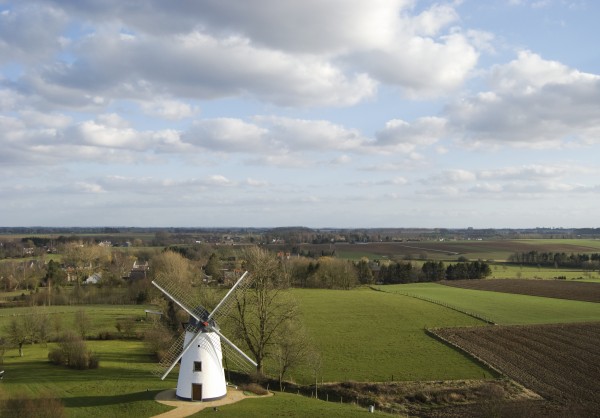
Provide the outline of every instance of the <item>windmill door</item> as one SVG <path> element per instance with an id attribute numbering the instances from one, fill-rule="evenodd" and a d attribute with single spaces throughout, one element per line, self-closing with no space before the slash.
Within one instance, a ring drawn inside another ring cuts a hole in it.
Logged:
<path id="1" fill-rule="evenodd" d="M 192 396 L 191 400 L 194 401 L 202 401 L 202 384 L 200 384 L 192 383 Z"/>

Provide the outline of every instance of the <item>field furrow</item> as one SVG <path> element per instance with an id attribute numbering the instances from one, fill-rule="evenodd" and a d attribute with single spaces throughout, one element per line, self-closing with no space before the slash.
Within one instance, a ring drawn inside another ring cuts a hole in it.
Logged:
<path id="1" fill-rule="evenodd" d="M 557 280 L 539 280 L 517 279 L 490 279 L 488 280 L 466 280 L 444 281 L 440 283 L 450 286 L 467 289 L 500 292 L 563 299 L 593 302 L 600 303 L 600 283 L 593 283 Z"/>
<path id="2" fill-rule="evenodd" d="M 504 326 L 464 329 L 449 329 L 437 331 L 439 335 L 491 364 L 510 377 L 518 381 L 548 399 L 567 405 L 591 405 L 600 407 L 596 384 L 600 379 L 600 369 L 597 365 L 598 359 L 597 349 L 587 351 L 591 347 L 598 347 L 600 343 L 599 333 L 600 323 L 588 323 L 584 324 L 529 326 Z M 571 344 L 570 339 L 575 336 L 579 344 Z"/>

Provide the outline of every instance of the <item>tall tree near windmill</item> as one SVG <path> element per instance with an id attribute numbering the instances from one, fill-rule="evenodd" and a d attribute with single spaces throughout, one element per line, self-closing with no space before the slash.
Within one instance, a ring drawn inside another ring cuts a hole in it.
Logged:
<path id="1" fill-rule="evenodd" d="M 253 355 L 257 364 L 256 368 L 258 373 L 264 374 L 264 361 L 270 355 L 275 348 L 279 335 L 287 329 L 286 325 L 294 320 L 298 313 L 297 305 L 286 290 L 289 286 L 289 280 L 283 272 L 276 256 L 266 250 L 256 247 L 250 247 L 244 253 L 245 267 L 251 274 L 253 286 L 245 292 L 238 294 L 234 313 L 231 317 L 237 336 L 244 341 L 247 348 Z"/>

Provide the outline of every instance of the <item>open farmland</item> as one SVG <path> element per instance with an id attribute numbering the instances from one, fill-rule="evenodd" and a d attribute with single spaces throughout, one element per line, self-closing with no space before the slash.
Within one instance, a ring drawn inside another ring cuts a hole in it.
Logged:
<path id="1" fill-rule="evenodd" d="M 442 285 L 437 283 L 419 283 L 415 284 L 377 286 L 380 291 L 411 295 L 445 303 L 466 312 L 471 312 L 494 321 L 495 323 L 507 325 L 582 322 L 600 321 L 600 303 L 596 303 L 561 299 L 467 289 Z"/>
<path id="2" fill-rule="evenodd" d="M 335 250 L 337 256 L 352 259 L 358 259 L 362 257 L 375 258 L 383 257 L 400 260 L 407 257 L 416 259 L 423 258 L 438 260 L 455 260 L 461 256 L 472 259 L 504 261 L 512 254 L 516 252 L 527 252 L 535 250 L 541 252 L 590 253 L 600 252 L 600 240 L 582 240 L 566 239 L 538 240 L 534 239 L 528 240 L 507 240 L 497 240 L 417 241 L 395 242 L 375 242 L 360 244 L 351 244 L 343 243 L 315 245 L 302 245 L 300 249 L 309 250 L 316 254 Z"/>
<path id="3" fill-rule="evenodd" d="M 484 360 L 515 380 L 552 402 L 569 408 L 566 416 L 600 416 L 600 398 L 597 391 L 597 384 L 600 378 L 600 323 L 589 323 L 585 324 L 551 325 L 472 328 L 460 328 L 436 330 L 436 334 L 466 351 Z"/>
<path id="4" fill-rule="evenodd" d="M 492 272 L 490 278 L 499 279 L 513 279 L 517 278 L 521 279 L 555 279 L 561 277 L 570 280 L 576 279 L 580 281 L 598 281 L 600 278 L 600 272 L 596 271 L 585 271 L 581 269 L 569 268 L 561 268 L 537 266 L 526 266 L 504 263 L 499 263 L 495 262 L 490 265 Z"/>
<path id="5" fill-rule="evenodd" d="M 510 280 L 470 280 L 446 281 L 440 282 L 444 285 L 466 289 L 501 292 L 537 296 L 552 298 L 595 302 L 600 302 L 600 283 L 592 283 L 556 280 L 536 280 L 512 279 Z"/>
<path id="6" fill-rule="evenodd" d="M 350 380 L 361 381 L 424 380 L 480 379 L 492 377 L 490 371 L 428 336 L 425 331 L 426 327 L 483 326 L 484 322 L 433 304 L 400 295 L 361 289 L 349 291 L 295 289 L 294 293 L 300 305 L 304 322 L 313 340 L 320 350 L 323 358 L 322 380 L 331 382 Z M 304 374 L 294 377 L 310 384 L 310 377 Z"/>

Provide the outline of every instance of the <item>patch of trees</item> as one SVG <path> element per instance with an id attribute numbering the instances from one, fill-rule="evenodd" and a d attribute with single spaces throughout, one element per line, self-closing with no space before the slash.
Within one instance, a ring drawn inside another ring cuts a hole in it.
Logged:
<path id="1" fill-rule="evenodd" d="M 477 279 L 483 279 L 491 274 L 491 270 L 488 264 L 479 260 L 477 261 L 453 264 L 449 265 L 446 269 L 446 280 L 452 280 Z"/>
<path id="2" fill-rule="evenodd" d="M 387 284 L 392 284 L 411 283 L 419 281 L 419 271 L 413 267 L 412 263 L 408 262 L 394 262 L 381 265 L 378 275 L 378 281 Z"/>
<path id="3" fill-rule="evenodd" d="M 568 254 L 564 252 L 546 252 L 531 251 L 527 252 L 514 253 L 509 257 L 508 262 L 515 264 L 551 267 L 580 268 L 588 268 L 595 269 L 600 268 L 600 253 L 587 254 L 577 253 Z"/>
<path id="4" fill-rule="evenodd" d="M 359 283 L 357 268 L 351 261 L 330 257 L 321 257 L 316 261 L 300 258 L 287 263 L 286 266 L 289 272 L 291 284 L 296 287 L 309 288 L 338 289 L 350 289 L 356 287 Z"/>
<path id="5" fill-rule="evenodd" d="M 445 280 L 483 279 L 491 274 L 491 270 L 488 264 L 479 260 L 471 262 L 461 262 L 445 266 L 443 262 L 429 261 L 425 262 L 420 269 L 416 268 L 411 262 L 394 262 L 381 266 L 377 278 L 378 281 L 384 284 L 396 284 L 420 282 L 431 282 Z"/>

